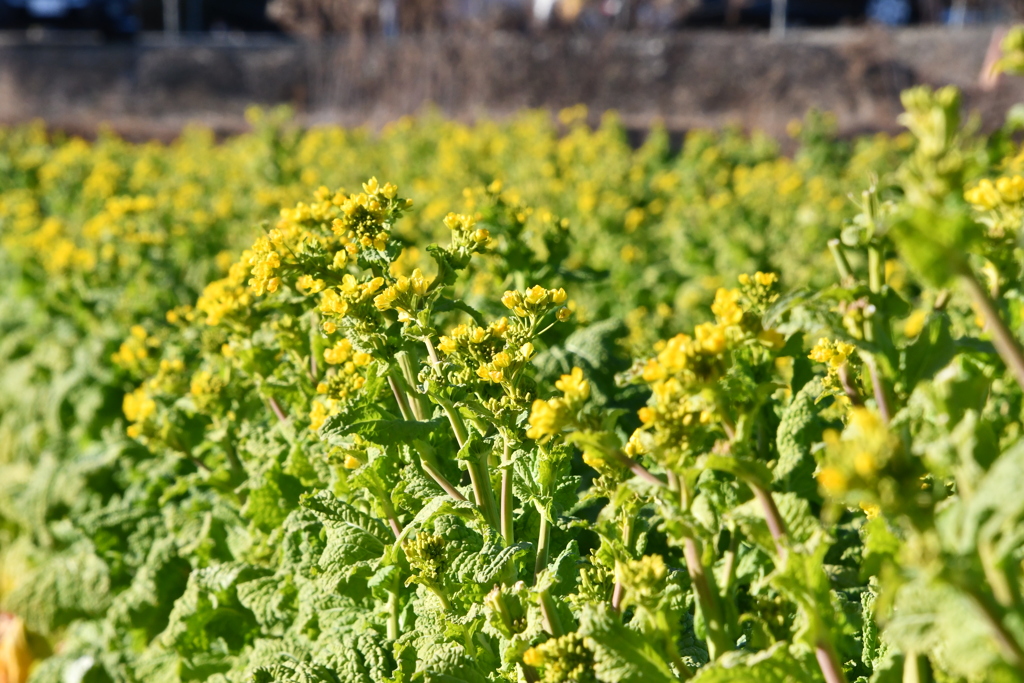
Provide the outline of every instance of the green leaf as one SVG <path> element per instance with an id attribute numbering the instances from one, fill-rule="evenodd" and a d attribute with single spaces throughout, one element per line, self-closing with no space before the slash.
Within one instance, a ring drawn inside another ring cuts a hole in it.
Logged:
<path id="1" fill-rule="evenodd" d="M 792 492 L 812 500 L 817 499 L 817 487 L 812 475 L 816 464 L 811 452 L 813 445 L 819 441 L 824 428 L 824 421 L 817 415 L 816 402 L 821 393 L 821 383 L 816 379 L 807 382 L 793 398 L 782 414 L 777 433 L 778 460 L 772 471 L 772 479 L 775 487 Z"/>
<path id="2" fill-rule="evenodd" d="M 772 479 L 771 472 L 764 463 L 742 457 L 712 454 L 701 457 L 698 461 L 698 466 L 708 469 L 732 474 L 742 481 L 765 488 L 767 488 Z"/>
<path id="3" fill-rule="evenodd" d="M 916 339 L 903 352 L 901 377 L 905 392 L 910 393 L 919 382 L 932 378 L 952 360 L 957 351 L 956 344 L 951 335 L 949 317 L 943 312 L 934 312 L 929 315 L 924 327 Z"/>
<path id="4" fill-rule="evenodd" d="M 677 679 L 667 661 L 644 636 L 622 625 L 619 615 L 615 613 L 605 604 L 585 606 L 580 617 L 579 633 L 585 637 L 585 643 L 594 653 L 596 674 L 600 681 L 607 683 L 675 683 Z"/>
<path id="5" fill-rule="evenodd" d="M 328 492 L 323 491 L 304 500 L 303 505 L 313 511 L 323 524 L 327 534 L 327 544 L 319 560 L 319 566 L 325 573 L 325 579 L 336 584 L 353 575 L 363 563 L 381 558 L 393 537 L 381 521 L 337 499 Z"/>
<path id="6" fill-rule="evenodd" d="M 899 253 L 918 277 L 935 287 L 940 288 L 949 286 L 956 275 L 967 268 L 966 257 L 968 248 L 980 231 L 979 226 L 971 219 L 966 211 L 939 211 L 917 207 L 907 216 L 893 224 L 890 233 Z"/>
<path id="7" fill-rule="evenodd" d="M 808 650 L 797 655 L 788 643 L 780 641 L 767 650 L 753 654 L 738 652 L 727 653 L 715 662 L 701 669 L 693 679 L 693 683 L 816 683 L 823 680 L 815 664 L 814 656 Z"/>
<path id="8" fill-rule="evenodd" d="M 415 440 L 427 440 L 438 428 L 441 424 L 441 420 L 419 421 L 395 420 L 372 420 L 344 423 L 340 420 L 332 420 L 330 417 L 321 430 L 321 434 L 331 442 L 335 442 L 340 437 L 351 434 L 357 434 L 372 443 L 384 446 L 410 444 Z"/>

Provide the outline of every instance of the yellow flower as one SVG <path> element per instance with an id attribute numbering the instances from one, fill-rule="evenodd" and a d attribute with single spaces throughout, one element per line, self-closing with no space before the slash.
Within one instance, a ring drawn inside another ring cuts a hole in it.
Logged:
<path id="1" fill-rule="evenodd" d="M 984 210 L 992 210 L 1000 204 L 1002 199 L 1000 192 L 989 179 L 983 179 L 975 187 L 968 190 L 964 193 L 964 198 L 977 208 Z"/>
<path id="2" fill-rule="evenodd" d="M 872 477 L 876 472 L 878 468 L 878 464 L 875 455 L 867 451 L 861 451 L 854 456 L 854 467 L 858 475 L 866 479 Z"/>
<path id="3" fill-rule="evenodd" d="M 448 336 L 442 336 L 439 341 L 437 348 L 445 354 L 450 355 L 458 349 L 458 344 L 455 340 Z"/>
<path id="4" fill-rule="evenodd" d="M 876 504 L 862 502 L 858 505 L 865 513 L 868 519 L 873 519 L 877 517 L 880 513 L 880 507 Z"/>
<path id="5" fill-rule="evenodd" d="M 324 404 L 318 401 L 315 401 L 312 406 L 309 417 L 310 421 L 310 430 L 316 432 L 320 430 L 329 415 L 327 408 Z"/>
<path id="6" fill-rule="evenodd" d="M 563 375 L 555 383 L 556 388 L 563 392 L 567 401 L 576 402 L 581 402 L 586 400 L 590 394 L 590 383 L 584 378 L 582 369 L 578 367 L 574 367 L 570 374 Z"/>
<path id="7" fill-rule="evenodd" d="M 522 296 L 518 291 L 510 290 L 505 292 L 500 301 L 508 308 L 513 310 L 517 307 L 521 306 L 523 301 Z"/>
<path id="8" fill-rule="evenodd" d="M 379 310 L 383 312 L 389 310 L 399 294 L 396 289 L 397 285 L 396 286 L 388 287 L 374 298 L 374 306 Z"/>
<path id="9" fill-rule="evenodd" d="M 351 355 L 352 349 L 352 344 L 346 338 L 336 343 L 334 347 L 324 350 L 324 359 L 328 364 L 335 365 L 341 364 L 348 360 Z"/>
<path id="10" fill-rule="evenodd" d="M 928 316 L 927 312 L 923 310 L 916 310 L 910 315 L 904 323 L 904 334 L 909 338 L 918 336 L 923 329 Z"/>
<path id="11" fill-rule="evenodd" d="M 526 302 L 534 306 L 546 303 L 549 296 L 549 291 L 539 285 L 536 285 L 526 290 L 524 298 Z"/>
<path id="12" fill-rule="evenodd" d="M 426 295 L 431 285 L 433 280 L 425 277 L 419 268 L 416 268 L 409 279 L 414 293 L 418 296 L 422 297 Z"/>
<path id="13" fill-rule="evenodd" d="M 530 427 L 527 431 L 527 437 L 536 440 L 543 440 L 558 433 L 565 425 L 568 411 L 568 407 L 563 399 L 554 398 L 547 401 L 540 399 L 535 400 L 532 406 L 529 421 Z"/>
<path id="14" fill-rule="evenodd" d="M 534 346 L 531 342 L 526 342 L 521 346 L 519 350 L 520 354 L 524 360 L 530 360 L 534 354 Z"/>
<path id="15" fill-rule="evenodd" d="M 697 342 L 705 352 L 715 355 L 722 353 L 725 349 L 727 344 L 727 339 L 724 331 L 720 326 L 710 323 L 704 323 L 697 326 L 694 331 Z"/>
<path id="16" fill-rule="evenodd" d="M 777 350 L 782 348 L 785 344 L 785 336 L 776 330 L 772 329 L 762 330 L 758 335 L 758 339 L 766 344 L 771 348 Z"/>
<path id="17" fill-rule="evenodd" d="M 740 296 L 740 291 L 736 289 L 727 290 L 723 288 L 719 288 L 716 292 L 715 299 L 711 307 L 712 311 L 720 323 L 724 325 L 738 325 L 742 320 L 743 316 L 743 312 L 738 303 Z"/>
<path id="18" fill-rule="evenodd" d="M 824 467 L 816 476 L 819 483 L 826 492 L 833 495 L 843 494 L 847 489 L 848 483 L 848 477 L 841 471 L 834 467 Z"/>

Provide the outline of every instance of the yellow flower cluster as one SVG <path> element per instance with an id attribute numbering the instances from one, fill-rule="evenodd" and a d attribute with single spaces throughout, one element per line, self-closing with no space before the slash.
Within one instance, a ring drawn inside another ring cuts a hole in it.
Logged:
<path id="1" fill-rule="evenodd" d="M 467 352 L 475 358 L 479 359 L 478 349 L 482 348 L 485 343 L 497 340 L 503 341 L 509 327 L 509 320 L 503 317 L 485 327 L 460 324 L 439 339 L 438 349 L 447 355 L 454 355 L 460 351 Z"/>
<path id="2" fill-rule="evenodd" d="M 888 463 L 900 449 L 899 439 L 889 431 L 877 412 L 866 407 L 856 406 L 850 409 L 846 426 L 841 435 L 833 430 L 827 430 L 824 436 L 826 447 L 825 461 L 816 474 L 817 481 L 824 492 L 833 498 L 845 500 L 848 493 L 855 492 L 856 502 L 866 509 L 874 508 L 873 512 L 877 513 L 877 504 L 881 503 L 884 507 L 898 504 L 899 492 L 891 483 L 879 481 Z"/>
<path id="3" fill-rule="evenodd" d="M 645 555 L 638 560 L 617 561 L 615 565 L 615 576 L 616 582 L 622 584 L 625 590 L 622 606 L 637 605 L 654 605 L 661 599 L 664 593 L 668 570 L 662 555 Z"/>
<path id="4" fill-rule="evenodd" d="M 987 179 L 983 179 L 975 186 L 965 191 L 964 198 L 978 210 L 989 211 L 1000 207 L 1018 205 L 1024 197 L 1024 177 L 1017 175 L 1000 177 L 994 181 Z"/>
<path id="5" fill-rule="evenodd" d="M 342 339 L 332 347 L 324 351 L 324 358 L 325 362 L 331 365 L 340 365 L 351 361 L 360 366 L 366 366 L 371 360 L 370 355 L 354 349 L 350 341 L 346 339 Z"/>
<path id="6" fill-rule="evenodd" d="M 488 230 L 476 227 L 476 220 L 468 215 L 452 213 L 448 213 L 443 220 L 444 225 L 452 232 L 451 242 L 454 249 L 463 249 L 474 252 L 483 250 L 490 241 L 490 234 Z"/>
<path id="7" fill-rule="evenodd" d="M 310 429 L 316 432 L 320 429 L 327 418 L 336 413 L 364 387 L 366 382 L 365 369 L 372 361 L 372 357 L 366 353 L 355 349 L 349 340 L 343 338 L 332 347 L 324 351 L 324 361 L 333 368 L 317 387 L 317 392 L 322 398 L 313 402 L 310 414 Z"/>
<path id="8" fill-rule="evenodd" d="M 517 316 L 523 318 L 541 315 L 566 302 L 567 295 L 564 289 L 546 289 L 538 284 L 522 292 L 511 290 L 505 292 L 501 299 L 502 303 Z M 557 317 L 561 322 L 567 320 L 571 315 L 571 310 L 564 306 L 558 310 Z"/>
<path id="9" fill-rule="evenodd" d="M 135 325 L 130 328 L 130 336 L 120 345 L 119 350 L 110 356 L 112 361 L 126 370 L 137 371 L 143 370 L 145 366 L 145 361 L 149 359 L 151 350 L 159 347 L 159 340 L 155 337 L 150 336 L 142 325 Z"/>
<path id="10" fill-rule="evenodd" d="M 220 325 L 224 318 L 248 309 L 252 302 L 252 292 L 246 285 L 248 269 L 244 263 L 240 262 L 231 266 L 227 277 L 213 281 L 205 287 L 196 304 L 196 310 L 205 315 L 205 323 L 211 326 Z"/>
<path id="11" fill-rule="evenodd" d="M 540 670 L 544 673 L 539 683 L 596 683 L 597 679 L 594 673 L 594 661 L 593 652 L 587 648 L 584 638 L 577 633 L 573 632 L 566 635 L 550 639 L 525 651 L 523 655 L 523 663 Z"/>
<path id="12" fill-rule="evenodd" d="M 849 343 L 838 340 L 834 341 L 826 338 L 820 338 L 809 354 L 809 358 L 817 362 L 827 364 L 832 368 L 838 368 L 847 363 L 849 359 L 855 351 L 856 347 Z"/>
<path id="13" fill-rule="evenodd" d="M 183 382 L 184 364 L 181 359 L 164 359 L 159 362 L 156 373 L 135 390 L 125 395 L 122 402 L 122 412 L 130 424 L 126 431 L 131 438 L 140 438 L 151 423 L 150 419 L 156 414 L 157 405 L 153 395 L 163 392 L 177 394 L 184 390 Z"/>
<path id="14" fill-rule="evenodd" d="M 718 288 L 716 292 L 714 301 L 711 306 L 711 310 L 720 324 L 725 325 L 738 325 L 743 319 L 744 311 L 739 305 L 741 294 L 740 289 L 732 289 Z"/>
<path id="15" fill-rule="evenodd" d="M 571 424 L 576 415 L 589 398 L 591 389 L 589 381 L 585 379 L 581 368 L 575 366 L 570 374 L 562 375 L 556 383 L 556 387 L 564 395 L 546 400 L 538 399 L 534 401 L 529 418 L 529 427 L 526 437 L 545 442 Z"/>
<path id="16" fill-rule="evenodd" d="M 417 309 L 417 305 L 430 291 L 434 279 L 425 277 L 420 268 L 415 268 L 409 277 L 400 276 L 390 285 L 374 298 L 374 305 L 379 311 L 396 310 L 399 315 L 399 319 L 403 321 L 411 321 Z"/>
<path id="17" fill-rule="evenodd" d="M 248 283 L 255 296 L 261 296 L 268 292 L 276 292 L 280 285 L 280 278 L 275 275 L 277 271 L 281 266 L 281 260 L 279 252 L 275 250 L 270 238 L 265 237 L 257 240 L 253 245 L 249 253 L 247 264 L 251 271 L 252 276 Z"/>
<path id="18" fill-rule="evenodd" d="M 362 282 L 352 275 L 347 273 L 342 277 L 342 282 L 339 286 L 330 288 L 322 292 L 318 308 L 321 313 L 341 319 L 350 316 L 357 319 L 364 320 L 369 319 L 373 313 L 373 301 L 385 283 L 382 277 L 374 277 Z M 336 324 L 328 320 L 324 324 L 325 330 L 329 333 L 333 332 Z"/>
<path id="19" fill-rule="evenodd" d="M 333 200 L 340 208 L 340 215 L 332 221 L 331 228 L 335 235 L 343 239 L 347 253 L 353 257 L 358 248 L 384 250 L 390 238 L 391 222 L 397 211 L 411 207 L 413 201 L 406 199 L 398 199 L 398 187 L 390 183 L 380 185 L 375 177 L 362 184 L 364 192 L 343 198 L 336 195 Z"/>
<path id="20" fill-rule="evenodd" d="M 964 197 L 980 214 L 979 221 L 987 226 L 989 236 L 998 239 L 1019 234 L 1024 215 L 1024 177 L 1017 175 L 999 177 L 994 181 L 984 178 L 978 184 L 964 192 Z"/>
<path id="21" fill-rule="evenodd" d="M 855 355 L 856 347 L 852 344 L 839 340 L 830 340 L 826 338 L 820 338 L 809 354 L 809 359 L 826 365 L 826 375 L 822 379 L 822 384 L 826 391 L 836 395 L 844 394 L 844 374 L 848 365 L 855 365 L 859 364 L 859 358 Z M 855 374 L 850 372 L 847 376 L 851 377 Z"/>
<path id="22" fill-rule="evenodd" d="M 741 352 L 752 362 L 767 362 L 784 344 L 784 339 L 778 331 L 762 329 L 758 316 L 747 316 L 748 307 L 758 307 L 775 295 L 773 289 L 778 277 L 770 273 L 759 273 L 739 277 L 740 289 L 718 288 L 711 309 L 717 321 L 698 324 L 691 335 L 681 334 L 655 344 L 656 355 L 642 366 L 638 376 L 652 389 L 651 401 L 638 412 L 643 431 L 651 434 L 634 433 L 626 450 L 632 458 L 659 445 L 678 455 L 690 447 L 691 439 L 703 434 L 718 418 L 725 419 L 719 405 L 718 382 L 735 363 L 734 354 Z"/>

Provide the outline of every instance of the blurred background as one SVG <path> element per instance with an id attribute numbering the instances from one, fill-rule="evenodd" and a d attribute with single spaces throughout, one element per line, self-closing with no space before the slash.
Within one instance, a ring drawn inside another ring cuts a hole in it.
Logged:
<path id="1" fill-rule="evenodd" d="M 586 104 L 595 123 L 601 112 L 616 109 L 629 129 L 643 130 L 660 121 L 673 131 L 735 124 L 783 136 L 787 122 L 813 108 L 833 111 L 841 134 L 893 129 L 901 89 L 916 83 L 953 83 L 964 89 L 969 106 L 976 98 L 986 126 L 1018 96 L 1013 85 L 986 82 L 980 76 L 1004 27 L 1024 15 L 1024 0 L 0 0 L 0 124 L 15 124 L 41 117 L 51 126 L 90 136 L 105 125 L 130 138 L 171 137 L 189 121 L 199 121 L 223 135 L 244 130 L 247 105 L 289 105 L 301 123 L 381 124 L 431 108 L 461 120 L 500 117 L 525 107 L 558 108 Z"/>
<path id="2" fill-rule="evenodd" d="M 947 24 L 952 25 L 1005 21 L 1020 15 L 1024 0 L 0 0 L 0 28 L 7 30 L 57 29 L 100 32 L 106 39 L 130 39 L 148 33 L 201 35 L 205 33 L 278 34 L 318 40 L 334 36 L 389 37 L 434 30 L 591 31 L 624 30 L 670 31 L 694 27 L 736 29 L 802 26 Z"/>

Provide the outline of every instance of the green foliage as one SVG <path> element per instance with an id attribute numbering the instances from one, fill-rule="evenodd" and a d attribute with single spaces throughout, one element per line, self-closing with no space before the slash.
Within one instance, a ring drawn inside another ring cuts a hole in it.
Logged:
<path id="1" fill-rule="evenodd" d="M 906 135 L 835 141 L 827 115 L 809 114 L 791 159 L 764 137 L 694 132 L 672 153 L 662 130 L 634 150 L 613 118 L 593 131 L 570 109 L 558 127 L 539 113 L 473 127 L 432 119 L 401 122 L 380 133 L 291 127 L 285 114 L 254 115 L 255 132 L 218 144 L 196 129 L 171 145 L 133 145 L 106 135 L 94 143 L 51 137 L 35 127 L 0 130 L 0 285 L 0 605 L 24 618 L 37 644 L 32 680 L 397 683 L 759 681 L 1013 681 L 1024 677 L 1024 464 L 1020 346 L 1024 184 L 1009 128 L 986 139 L 962 124 L 957 91 L 916 89 L 904 94 Z M 369 168 L 402 184 L 363 182 Z"/>

